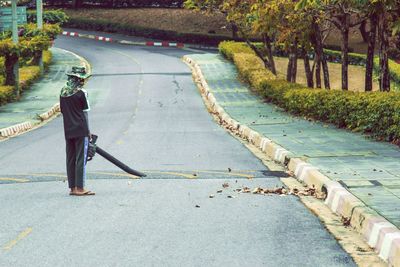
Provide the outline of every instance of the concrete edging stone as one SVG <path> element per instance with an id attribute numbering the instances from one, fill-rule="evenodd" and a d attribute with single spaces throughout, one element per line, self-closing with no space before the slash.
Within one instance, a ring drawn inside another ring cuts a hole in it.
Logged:
<path id="1" fill-rule="evenodd" d="M 332 211 L 341 216 L 350 219 L 351 226 L 364 237 L 370 247 L 374 248 L 381 258 L 387 262 L 391 266 L 400 267 L 400 230 L 353 195 L 339 183 L 330 179 L 319 171 L 318 168 L 306 162 L 299 158 L 295 158 L 292 153 L 264 136 L 245 125 L 241 124 L 230 117 L 228 113 L 220 106 L 211 92 L 199 66 L 190 56 L 184 56 L 182 60 L 190 66 L 197 82 L 199 88 L 205 99 L 211 107 L 211 112 L 220 118 L 220 123 L 230 130 L 235 132 L 243 138 L 259 148 L 265 154 L 276 161 L 288 167 L 289 171 L 293 173 L 296 178 L 309 186 L 326 193 L 325 203 Z"/>

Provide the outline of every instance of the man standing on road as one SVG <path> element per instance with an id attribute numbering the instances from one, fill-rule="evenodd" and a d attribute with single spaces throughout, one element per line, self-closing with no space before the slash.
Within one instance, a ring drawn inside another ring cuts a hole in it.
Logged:
<path id="1" fill-rule="evenodd" d="M 70 190 L 70 195 L 83 196 L 94 195 L 94 192 L 85 189 L 86 170 L 87 154 L 90 135 L 89 127 L 88 114 L 90 107 L 88 99 L 88 95 L 86 91 L 82 89 L 85 82 L 90 75 L 87 74 L 85 67 L 72 67 L 72 71 L 68 73 L 68 80 L 66 84 L 62 89 L 60 95 L 60 104 L 61 112 L 63 115 L 64 129 L 66 144 L 66 159 L 68 182 Z"/>

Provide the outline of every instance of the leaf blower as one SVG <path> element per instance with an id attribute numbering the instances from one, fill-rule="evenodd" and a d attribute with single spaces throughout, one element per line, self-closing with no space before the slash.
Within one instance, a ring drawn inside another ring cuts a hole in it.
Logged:
<path id="1" fill-rule="evenodd" d="M 144 177 L 147 175 L 143 173 L 135 170 L 129 167 L 114 157 L 104 150 L 102 149 L 96 144 L 98 137 L 97 135 L 92 135 L 92 137 L 89 143 L 87 157 L 87 161 L 88 161 L 92 160 L 96 153 L 97 153 L 107 160 L 126 172 L 135 176 Z"/>

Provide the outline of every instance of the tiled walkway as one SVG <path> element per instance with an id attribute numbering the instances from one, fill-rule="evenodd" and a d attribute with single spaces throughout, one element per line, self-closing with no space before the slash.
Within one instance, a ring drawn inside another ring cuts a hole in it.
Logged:
<path id="1" fill-rule="evenodd" d="M 199 65 L 212 92 L 219 103 L 231 117 L 257 131 L 293 153 L 294 157 L 300 157 L 317 167 L 327 176 L 340 182 L 362 201 L 398 227 L 400 227 L 400 150 L 397 146 L 387 143 L 373 141 L 361 135 L 344 130 L 339 129 L 327 124 L 311 122 L 301 118 L 292 116 L 284 112 L 275 105 L 264 103 L 261 98 L 252 93 L 245 84 L 241 83 L 237 78 L 237 72 L 235 66 L 219 55 L 212 54 L 190 55 Z"/>

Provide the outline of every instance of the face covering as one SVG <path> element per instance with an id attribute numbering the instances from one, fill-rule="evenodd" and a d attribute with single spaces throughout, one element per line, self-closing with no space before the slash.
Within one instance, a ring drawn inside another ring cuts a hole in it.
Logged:
<path id="1" fill-rule="evenodd" d="M 62 97 L 66 97 L 70 96 L 74 94 L 81 88 L 83 84 L 83 80 L 73 76 L 69 76 L 68 80 L 66 84 L 62 89 L 60 94 Z"/>

